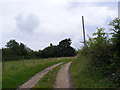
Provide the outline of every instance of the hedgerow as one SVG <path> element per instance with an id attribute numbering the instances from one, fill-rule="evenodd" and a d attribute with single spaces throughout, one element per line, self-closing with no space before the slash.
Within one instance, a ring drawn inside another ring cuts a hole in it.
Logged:
<path id="1" fill-rule="evenodd" d="M 93 33 L 93 37 L 89 37 L 89 38 L 86 42 L 86 44 L 82 49 L 80 52 L 81 53 L 84 55 L 89 57 L 90 59 L 90 63 L 89 63 L 91 67 L 91 70 L 94 71 L 90 73 L 94 73 L 93 72 L 97 70 L 101 71 L 101 72 L 105 79 L 106 77 L 109 82 L 108 82 L 110 86 L 108 87 L 120 87 L 120 81 L 119 83 L 120 79 L 120 19 L 118 18 L 117 18 L 112 21 L 111 21 L 109 25 L 113 26 L 111 30 L 112 30 L 112 33 L 106 33 L 104 28 L 97 28 L 97 32 L 95 33 Z M 112 37 L 111 38 L 107 37 L 109 36 L 112 35 Z M 92 75 L 94 74 L 90 74 Z"/>

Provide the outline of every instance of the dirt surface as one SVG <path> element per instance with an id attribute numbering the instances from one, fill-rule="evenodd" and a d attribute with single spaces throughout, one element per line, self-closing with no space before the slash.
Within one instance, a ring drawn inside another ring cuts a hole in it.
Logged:
<path id="1" fill-rule="evenodd" d="M 19 87 L 17 90 L 24 88 L 29 88 L 29 89 L 34 87 L 34 85 L 38 83 L 38 82 L 46 73 L 54 68 L 59 65 L 63 63 L 63 62 L 56 64 L 49 67 L 39 72 L 29 80 Z"/>
<path id="2" fill-rule="evenodd" d="M 71 64 L 71 62 L 67 62 L 69 63 L 63 65 L 58 73 L 55 84 L 54 88 L 73 88 L 73 85 L 71 81 L 70 75 L 69 68 Z"/>

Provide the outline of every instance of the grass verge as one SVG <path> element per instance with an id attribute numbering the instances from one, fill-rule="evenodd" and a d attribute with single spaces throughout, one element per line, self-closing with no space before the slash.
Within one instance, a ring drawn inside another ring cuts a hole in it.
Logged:
<path id="1" fill-rule="evenodd" d="M 3 69 L 2 78 L 2 84 L 3 82 L 2 87 L 3 88 L 17 88 L 17 87 L 25 82 L 31 77 L 38 72 L 54 64 L 61 62 L 67 62 L 72 59 L 69 58 L 56 58 L 52 59 L 36 60 L 35 61 L 33 64 L 33 60 L 24 60 L 24 64 L 23 61 L 12 61 L 3 63 L 5 64 L 5 65 Z"/>
<path id="2" fill-rule="evenodd" d="M 90 67 L 91 68 L 89 64 L 89 61 L 91 61 L 87 58 L 83 56 L 79 56 L 81 57 L 76 57 L 78 58 L 74 59 L 70 68 L 71 76 L 73 80 L 74 84 L 74 87 L 77 88 L 108 88 L 108 84 L 104 78 L 103 78 L 102 74 L 98 71 L 94 71 L 94 73 L 95 74 L 91 75 Z"/>

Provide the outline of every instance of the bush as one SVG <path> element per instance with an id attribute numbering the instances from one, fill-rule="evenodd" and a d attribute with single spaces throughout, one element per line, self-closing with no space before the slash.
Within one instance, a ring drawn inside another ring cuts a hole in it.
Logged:
<path id="1" fill-rule="evenodd" d="M 111 22 L 110 22 L 109 26 L 110 25 L 114 27 L 111 29 L 113 32 L 109 34 L 112 34 L 112 38 L 109 39 L 108 36 L 108 34 L 104 32 L 104 28 L 97 28 L 97 32 L 95 33 L 93 33 L 93 38 L 89 37 L 89 39 L 86 43 L 87 46 L 83 47 L 83 49 L 81 51 L 82 54 L 86 56 L 86 55 L 89 56 L 89 57 L 91 61 L 90 60 L 91 70 L 94 71 L 90 73 L 93 73 L 97 70 L 101 71 L 102 75 L 109 80 L 110 87 L 120 87 L 120 19 L 117 18 L 115 19 Z M 90 74 L 92 75 L 94 74 Z"/>

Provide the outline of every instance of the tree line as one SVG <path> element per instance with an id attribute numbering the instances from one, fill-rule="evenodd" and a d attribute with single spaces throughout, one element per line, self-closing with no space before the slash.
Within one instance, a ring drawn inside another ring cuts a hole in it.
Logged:
<path id="1" fill-rule="evenodd" d="M 108 80 L 107 83 L 109 83 L 110 86 L 108 87 L 120 87 L 120 18 L 115 18 L 114 20 L 109 23 L 110 27 L 111 25 L 111 30 L 110 28 L 111 33 L 107 33 L 105 32 L 105 28 L 97 28 L 97 32 L 92 34 L 94 35 L 91 37 L 87 36 L 90 38 L 86 41 L 86 46 L 83 47 L 81 51 L 80 49 L 80 53 L 85 56 L 89 57 L 90 61 L 89 60 L 91 72 L 90 72 L 94 77 L 94 72 L 97 71 L 101 71 L 102 75 Z"/>
<path id="2" fill-rule="evenodd" d="M 19 43 L 15 40 L 13 39 L 7 42 L 5 46 L 6 46 L 6 48 L 2 48 L 2 58 L 5 60 L 10 60 L 25 59 L 39 58 L 43 58 L 58 57 L 67 57 L 76 55 L 76 50 L 72 47 L 70 46 L 71 44 L 72 43 L 70 38 L 66 39 L 65 39 L 59 42 L 59 45 L 53 45 L 51 42 L 50 46 L 47 47 L 42 50 L 35 51 L 31 49 L 24 44 L 23 43 Z"/>

